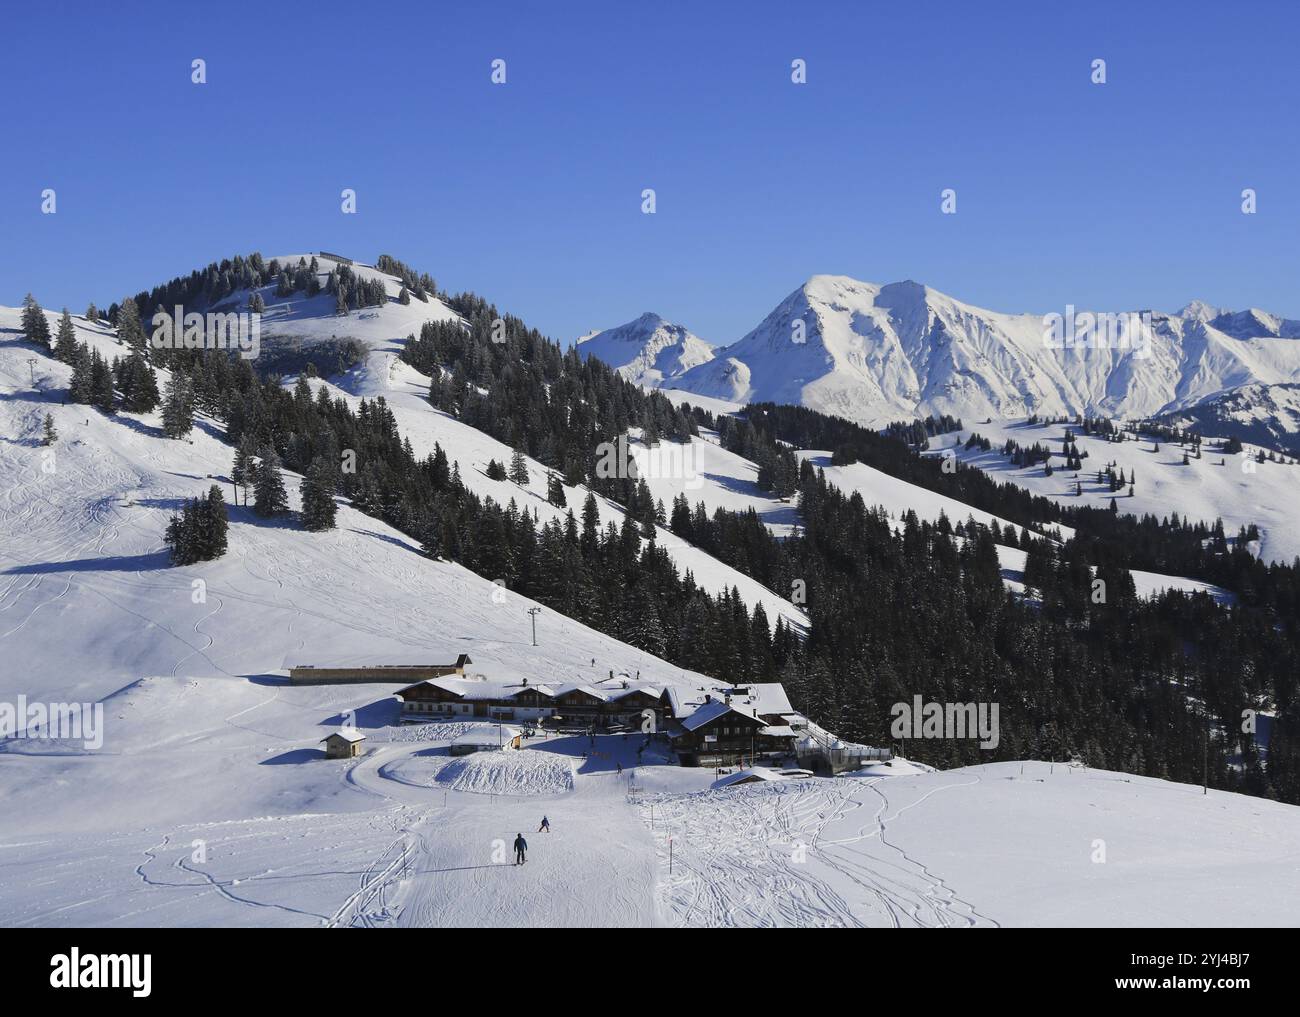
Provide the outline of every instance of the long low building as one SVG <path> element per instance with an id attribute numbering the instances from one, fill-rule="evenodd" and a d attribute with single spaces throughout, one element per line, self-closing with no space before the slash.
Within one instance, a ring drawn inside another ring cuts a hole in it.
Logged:
<path id="1" fill-rule="evenodd" d="M 466 668 L 473 663 L 468 654 L 460 654 L 453 664 L 417 664 L 334 666 L 296 665 L 289 668 L 290 682 L 301 684 L 334 684 L 406 682 L 444 677 L 464 676 Z"/>
<path id="2" fill-rule="evenodd" d="M 431 677 L 397 691 L 403 721 L 414 722 L 453 717 L 577 726 L 594 730 L 627 729 L 662 735 L 671 743 L 684 765 L 710 765 L 758 756 L 792 755 L 798 732 L 806 728 L 806 720 L 793 709 L 780 683 L 659 688 L 649 684 L 614 678 L 598 682 L 560 684 L 494 680 L 479 676 Z"/>
<path id="3" fill-rule="evenodd" d="M 494 680 L 479 676 L 431 677 L 400 690 L 395 694 L 402 702 L 402 720 L 430 720 L 436 717 L 478 717 L 496 720 L 539 722 L 548 719 L 571 722 L 589 727 L 607 728 L 614 725 L 640 725 L 646 711 L 657 712 L 661 699 L 661 690 L 654 686 L 617 679 L 612 682 L 554 684 L 532 683 L 527 680 Z"/>

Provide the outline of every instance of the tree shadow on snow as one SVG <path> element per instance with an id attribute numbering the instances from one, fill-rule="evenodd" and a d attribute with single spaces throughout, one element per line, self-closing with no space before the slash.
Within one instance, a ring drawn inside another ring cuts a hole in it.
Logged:
<path id="1" fill-rule="evenodd" d="M 160 570 L 170 568 L 168 552 L 164 550 L 145 554 L 81 559 L 59 562 L 37 563 L 12 567 L 0 574 L 9 575 L 47 574 L 66 572 L 134 572 Z"/>

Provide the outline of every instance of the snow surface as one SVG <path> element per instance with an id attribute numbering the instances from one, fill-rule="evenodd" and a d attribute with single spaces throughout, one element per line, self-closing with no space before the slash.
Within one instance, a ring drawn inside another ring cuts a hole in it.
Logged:
<path id="1" fill-rule="evenodd" d="M 1285 926 L 1295 922 L 1291 898 L 1300 887 L 1294 847 L 1300 832 L 1300 808 L 1153 779 L 1042 762 L 1014 762 L 883 778 L 816 779 L 735 786 L 719 793 L 647 795 L 639 804 L 648 823 L 651 806 L 661 871 L 661 907 L 670 925 L 717 926 Z M 668 873 L 667 838 L 672 837 L 672 873 Z"/>
<path id="2" fill-rule="evenodd" d="M 965 422 L 968 429 L 930 440 L 936 455 L 951 449 L 958 457 L 1000 481 L 1011 481 L 1033 493 L 1049 497 L 1064 505 L 1108 506 L 1113 496 L 1121 512 L 1140 516 L 1149 513 L 1163 519 L 1175 513 L 1182 519 L 1210 523 L 1222 518 L 1227 536 L 1233 539 L 1242 525 L 1257 523 L 1262 538 L 1256 552 L 1267 560 L 1290 562 L 1300 553 L 1300 528 L 1296 527 L 1295 507 L 1300 501 L 1300 465 L 1253 462 L 1250 445 L 1240 456 L 1227 456 L 1216 450 L 1218 441 L 1207 438 L 1202 445 L 1202 458 L 1182 465 L 1184 449 L 1175 442 L 1155 442 L 1146 438 L 1117 443 L 1077 433 L 1076 443 L 1081 453 L 1089 453 L 1077 478 L 1083 489 L 1082 497 L 1075 495 L 1076 473 L 1064 469 L 1063 440 L 1066 424 L 1032 425 L 1024 421 Z M 1042 465 L 1018 469 L 999 451 L 1009 437 L 1025 448 L 1039 442 L 1053 450 L 1053 476 L 1046 477 Z M 1129 479 L 1136 474 L 1133 498 L 1127 489 L 1112 495 L 1108 483 L 1097 484 L 1097 471 L 1113 460 Z M 961 447 L 972 430 L 991 440 L 993 448 L 988 452 Z"/>

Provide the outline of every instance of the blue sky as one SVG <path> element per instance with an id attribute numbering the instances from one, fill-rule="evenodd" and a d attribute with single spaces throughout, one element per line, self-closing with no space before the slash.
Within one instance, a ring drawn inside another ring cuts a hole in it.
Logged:
<path id="1" fill-rule="evenodd" d="M 444 289 L 472 289 L 562 341 L 654 310 L 717 343 L 736 340 L 809 275 L 825 271 L 882 283 L 912 277 L 969 302 L 1004 311 L 1176 308 L 1192 298 L 1300 317 L 1300 146 L 1294 124 L 1300 91 L 1299 16 L 1293 4 L 1010 4 L 578 3 L 210 5 L 32 3 L 5 11 L 5 153 L 0 165 L 0 303 L 15 305 L 30 288 L 47 308 L 105 303 L 233 253 L 332 250 L 369 262 L 385 251 L 434 276 Z M 957 215 L 940 214 L 942 189 L 957 190 Z M 358 214 L 340 213 L 342 188 L 356 189 Z M 1258 214 L 1240 213 L 1244 187 L 1257 189 Z M 790 83 L 792 59 L 807 60 L 808 84 Z M 193 58 L 207 60 L 208 84 L 190 83 Z M 57 190 L 57 214 L 40 214 L 42 189 Z M 1092 59 L 1107 60 L 1107 84 L 1090 83 Z M 657 214 L 641 214 L 642 188 L 656 189 Z M 506 59 L 507 84 L 490 83 L 490 62 Z"/>

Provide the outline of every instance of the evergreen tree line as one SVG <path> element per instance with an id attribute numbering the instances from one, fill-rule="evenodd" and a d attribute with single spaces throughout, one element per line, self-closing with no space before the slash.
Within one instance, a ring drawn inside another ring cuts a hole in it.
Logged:
<path id="1" fill-rule="evenodd" d="M 445 298 L 463 317 L 465 323 L 444 321 L 425 323 L 418 336 L 409 337 L 401 357 L 431 379 L 429 400 L 437 408 L 523 452 L 560 474 L 569 485 L 586 483 L 603 494 L 625 504 L 633 495 L 637 479 L 621 470 L 607 477 L 597 470 L 604 448 L 632 428 L 641 428 L 643 441 L 653 445 L 662 439 L 681 440 L 699 432 L 693 417 L 656 392 L 646 393 L 596 359 L 582 359 L 574 348 L 566 351 L 511 316 L 500 316 L 495 308 L 475 296 L 465 294 Z"/>
<path id="2" fill-rule="evenodd" d="M 1116 566 L 1201 579 L 1235 592 L 1246 605 L 1272 610 L 1290 631 L 1300 625 L 1300 560 L 1289 564 L 1263 562 L 1251 554 L 1242 539 L 1230 545 L 1223 536 L 1223 522 L 1186 520 L 1176 510 L 1161 518 L 1149 513 L 1139 516 L 1093 506 L 1064 506 L 1047 497 L 1032 494 L 1013 482 L 997 481 L 978 468 L 921 455 L 906 444 L 840 418 L 829 417 L 801 407 L 754 404 L 743 412 L 750 420 L 759 417 L 774 438 L 800 448 L 847 448 L 855 461 L 862 462 L 898 478 L 1033 529 L 1049 532 L 1059 525 L 1075 529 L 1075 540 L 1087 544 L 1092 559 Z"/>
<path id="3" fill-rule="evenodd" d="M 922 451 L 929 449 L 929 438 L 934 436 L 964 429 L 961 419 L 947 414 L 942 414 L 906 421 L 892 422 L 882 429 L 884 434 L 902 441 Z"/>

